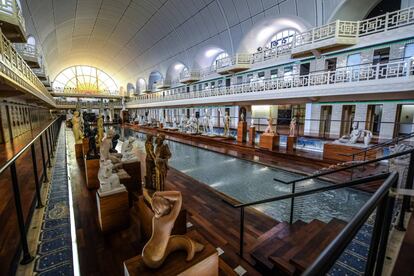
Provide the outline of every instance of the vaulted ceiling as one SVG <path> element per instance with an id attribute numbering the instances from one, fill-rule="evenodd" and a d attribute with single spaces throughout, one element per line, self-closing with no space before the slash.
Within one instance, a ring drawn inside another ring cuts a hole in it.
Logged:
<path id="1" fill-rule="evenodd" d="M 43 53 L 51 81 L 62 70 L 73 65 L 90 65 L 100 68 L 108 73 L 124 87 L 128 81 L 135 83 L 138 77 L 148 78 L 149 73 L 154 70 L 165 72 L 169 64 L 179 61 L 190 67 L 193 59 L 199 49 L 208 45 L 215 45 L 224 49 L 230 54 L 236 52 L 243 37 L 257 21 L 269 16 L 288 15 L 298 16 L 313 26 L 324 24 L 338 5 L 348 0 L 145 0 L 21 0 L 29 35 L 34 35 Z"/>

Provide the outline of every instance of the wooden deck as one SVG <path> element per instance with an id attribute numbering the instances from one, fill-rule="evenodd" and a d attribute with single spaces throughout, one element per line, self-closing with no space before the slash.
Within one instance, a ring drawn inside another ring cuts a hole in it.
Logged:
<path id="1" fill-rule="evenodd" d="M 20 239 L 11 179 L 10 171 L 6 170 L 0 177 L 0 193 L 1 197 L 0 204 L 0 224 L 1 228 L 0 235 L 0 275 L 9 275 L 12 273 L 15 260 L 19 257 L 15 255 L 18 248 Z M 23 211 L 26 222 L 30 222 L 30 214 L 35 198 L 35 184 L 33 174 L 33 170 L 31 154 L 29 149 L 17 160 L 16 164 Z M 39 133 L 46 126 L 51 122 L 46 122 L 43 127 L 27 133 L 15 138 L 12 142 L 0 145 L 0 168 L 9 160 Z M 40 141 L 36 141 L 35 146 L 38 171 L 38 175 L 41 176 L 43 171 L 40 147 Z M 46 144 L 44 140 L 45 154 L 46 152 Z"/>

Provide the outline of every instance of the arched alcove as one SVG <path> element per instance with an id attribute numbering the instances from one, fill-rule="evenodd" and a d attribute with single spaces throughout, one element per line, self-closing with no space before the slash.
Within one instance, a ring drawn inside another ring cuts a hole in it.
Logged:
<path id="1" fill-rule="evenodd" d="M 313 27 L 307 22 L 303 19 L 297 16 L 279 16 L 275 17 L 267 17 L 255 23 L 249 31 L 243 38 L 238 49 L 238 53 L 252 53 L 256 52 L 258 48 L 266 46 L 275 35 L 285 30 L 293 30 L 297 32 L 303 32 Z"/>
<path id="2" fill-rule="evenodd" d="M 162 83 L 163 79 L 163 77 L 161 73 L 157 71 L 153 71 L 152 73 L 151 71 L 148 81 L 148 89 L 151 91 L 155 91 L 156 89 L 156 85 Z"/>
<path id="3" fill-rule="evenodd" d="M 136 90 L 135 90 L 138 95 L 142 93 L 147 90 L 146 83 L 145 79 L 141 78 L 139 78 L 136 83 Z"/>
<path id="4" fill-rule="evenodd" d="M 31 35 L 29 35 L 27 39 L 27 44 L 30 45 L 35 46 L 36 44 L 36 39 Z"/>
<path id="5" fill-rule="evenodd" d="M 212 66 L 218 56 L 224 53 L 228 53 L 227 51 L 217 46 L 211 45 L 210 46 L 206 46 L 200 49 L 196 56 L 195 56 L 193 68 L 196 69 L 200 69 Z"/>
<path id="6" fill-rule="evenodd" d="M 168 83 L 174 83 L 174 82 L 179 80 L 180 75 L 182 71 L 186 69 L 188 70 L 188 67 L 183 64 L 184 63 L 179 62 L 175 62 L 169 66 L 165 77 L 165 82 Z"/>
<path id="7" fill-rule="evenodd" d="M 135 88 L 133 84 L 132 83 L 128 83 L 127 86 L 127 92 L 130 96 L 131 95 L 135 94 Z"/>

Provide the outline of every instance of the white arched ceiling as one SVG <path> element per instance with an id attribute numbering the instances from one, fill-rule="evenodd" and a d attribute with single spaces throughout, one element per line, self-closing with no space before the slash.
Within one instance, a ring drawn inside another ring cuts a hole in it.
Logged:
<path id="1" fill-rule="evenodd" d="M 316 1 L 302 0 L 144 0 L 21 0 L 22 7 L 28 31 L 35 36 L 38 46 L 42 51 L 51 80 L 59 72 L 68 67 L 78 64 L 86 64 L 100 68 L 112 76 L 119 86 L 125 86 L 129 82 L 135 82 L 138 76 L 147 76 L 151 72 L 157 70 L 163 72 L 175 61 L 179 60 L 188 65 L 192 64 L 200 49 L 208 45 L 215 45 L 231 54 L 236 52 L 243 38 L 256 23 L 266 18 L 273 18 L 279 16 L 297 16 L 314 26 L 321 24 L 330 16 L 338 0 L 320 0 Z"/>
<path id="2" fill-rule="evenodd" d="M 175 80 L 179 79 L 180 74 L 183 70 L 183 69 L 188 67 L 183 64 L 184 63 L 179 62 L 175 62 L 171 64 L 167 70 L 165 77 L 165 80 L 167 83 Z"/>
<path id="3" fill-rule="evenodd" d="M 157 84 L 161 84 L 163 80 L 163 77 L 161 73 L 157 71 L 153 71 L 155 72 L 151 72 L 148 79 L 148 89 L 151 91 L 155 91 L 156 89 L 155 85 Z"/>
<path id="4" fill-rule="evenodd" d="M 376 6 L 382 0 L 344 0 L 334 11 L 331 16 L 327 21 L 330 22 L 337 20 L 346 20 L 355 21 L 364 19 Z"/>
<path id="5" fill-rule="evenodd" d="M 256 52 L 258 47 L 264 47 L 274 35 L 284 30 L 291 29 L 297 32 L 303 32 L 312 27 L 313 26 L 301 18 L 296 16 L 278 16 L 271 18 L 273 17 L 264 18 L 256 23 L 249 31 L 245 36 L 241 42 L 239 48 L 238 53 L 251 53 Z"/>

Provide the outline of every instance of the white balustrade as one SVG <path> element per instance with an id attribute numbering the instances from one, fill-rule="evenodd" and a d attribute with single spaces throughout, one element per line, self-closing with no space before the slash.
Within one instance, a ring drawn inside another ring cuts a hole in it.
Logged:
<path id="1" fill-rule="evenodd" d="M 20 24 L 25 33 L 26 32 L 25 21 L 20 7 L 16 0 L 4 0 L 0 1 L 0 14 L 4 14 L 12 18 L 17 20 Z"/>

